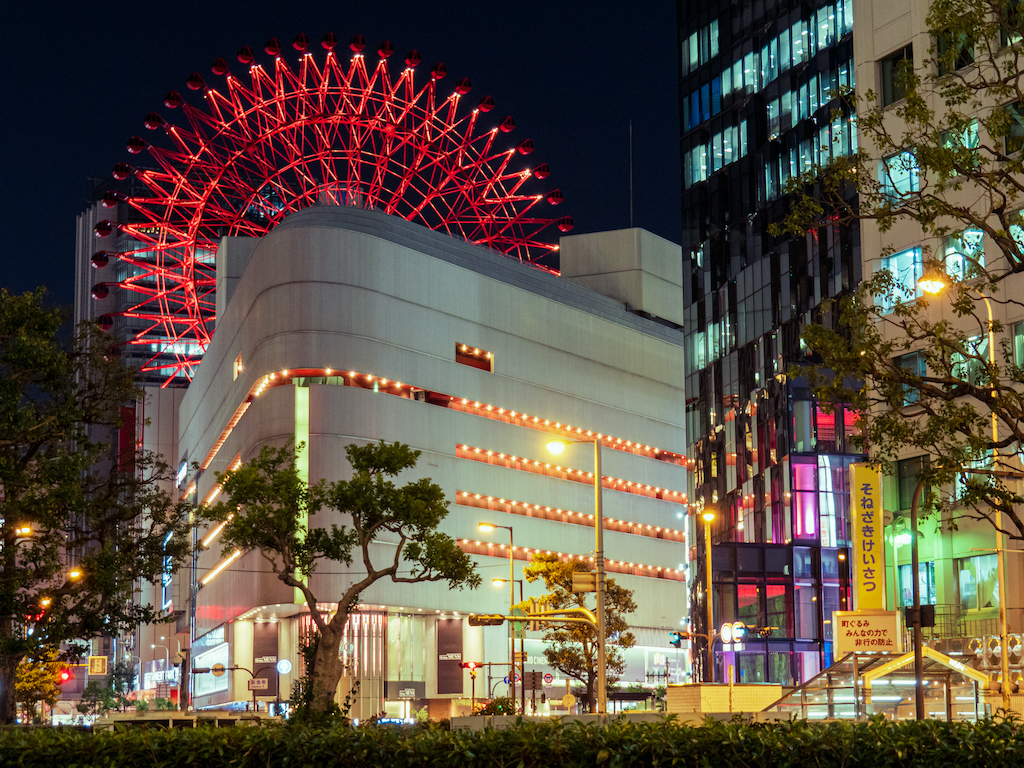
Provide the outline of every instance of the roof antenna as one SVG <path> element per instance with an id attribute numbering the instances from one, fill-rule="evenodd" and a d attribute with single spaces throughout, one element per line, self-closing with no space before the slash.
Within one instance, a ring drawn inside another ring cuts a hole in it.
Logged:
<path id="1" fill-rule="evenodd" d="M 632 126 L 631 118 L 629 121 L 629 187 L 630 209 L 630 228 L 633 228 L 634 224 L 633 209 L 633 149 Z"/>

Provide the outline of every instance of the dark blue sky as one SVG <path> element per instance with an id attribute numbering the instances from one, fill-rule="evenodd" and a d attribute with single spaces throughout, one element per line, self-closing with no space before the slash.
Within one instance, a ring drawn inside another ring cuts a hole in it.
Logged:
<path id="1" fill-rule="evenodd" d="M 625 3 L 606 0 L 496 0 L 311 2 L 124 2 L 64 0 L 58 3 L 21 3 L 6 16 L 3 139 L 5 153 L 2 208 L 9 221 L 0 286 L 19 292 L 44 284 L 62 304 L 72 300 L 75 217 L 85 208 L 88 176 L 107 176 L 116 162 L 129 160 L 125 140 L 144 131 L 142 120 L 149 111 L 164 111 L 163 95 L 172 89 L 186 93 L 185 78 L 195 70 L 214 83 L 209 64 L 218 56 L 235 63 L 234 53 L 244 44 L 259 50 L 273 36 L 287 44 L 302 31 L 317 45 L 324 32 L 333 31 L 344 45 L 354 34 L 363 34 L 371 51 L 387 38 L 401 56 L 414 47 L 423 55 L 423 76 L 437 60 L 446 63 L 451 86 L 461 76 L 473 81 L 473 96 L 493 95 L 497 112 L 516 119 L 515 141 L 530 137 L 536 146 L 530 162 L 547 162 L 553 171 L 548 184 L 564 191 L 565 201 L 556 212 L 574 217 L 577 233 L 629 227 L 629 122 L 633 125 L 633 222 L 675 242 L 679 240 L 679 167 L 675 3 L 670 0 Z"/>

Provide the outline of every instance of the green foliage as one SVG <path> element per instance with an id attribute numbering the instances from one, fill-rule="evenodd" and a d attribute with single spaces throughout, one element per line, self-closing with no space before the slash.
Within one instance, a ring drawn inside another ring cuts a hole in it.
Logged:
<path id="1" fill-rule="evenodd" d="M 311 664 L 307 664 L 309 682 L 303 693 L 309 709 L 324 715 L 330 711 L 342 669 L 337 656 L 345 623 L 363 591 L 381 579 L 410 584 L 428 581 L 446 581 L 451 588 L 475 588 L 481 583 L 472 561 L 449 536 L 436 530 L 449 511 L 442 489 L 427 477 L 398 486 L 391 479 L 416 465 L 420 452 L 399 443 L 346 447 L 352 471 L 351 480 L 305 484 L 299 474 L 296 456 L 305 446 L 264 447 L 257 457 L 228 473 L 217 473 L 223 486 L 219 502 L 210 512 L 226 523 L 221 535 L 225 552 L 258 550 L 280 580 L 302 592 L 319 634 Z M 310 589 L 309 578 L 324 561 L 351 566 L 357 559 L 364 575 L 351 583 L 341 594 L 319 597 Z M 379 539 L 395 545 L 384 562 L 372 550 Z M 331 619 L 315 607 L 323 602 L 336 602 L 338 607 Z"/>
<path id="2" fill-rule="evenodd" d="M 90 679 L 83 691 L 80 701 L 76 706 L 80 713 L 90 715 L 104 715 L 112 710 L 123 711 L 135 704 L 127 695 L 134 689 L 135 673 L 133 664 L 126 660 L 119 660 L 114 662 L 107 677 L 101 680 Z"/>
<path id="3" fill-rule="evenodd" d="M 515 700 L 510 697 L 497 697 L 487 702 L 478 704 L 477 708 L 474 712 L 475 715 L 510 715 L 515 713 L 517 706 Z"/>
<path id="4" fill-rule="evenodd" d="M 503 730 L 465 731 L 440 729 L 343 728 L 321 729 L 308 728 L 138 729 L 96 733 L 49 729 L 13 729 L 0 732 L 0 765 L 42 768 L 101 765 L 113 768 L 145 765 L 154 768 L 239 768 L 300 765 L 354 768 L 405 768 L 456 765 L 466 768 L 631 768 L 635 766 L 771 766 L 775 768 L 902 768 L 957 765 L 997 766 L 1017 764 L 1024 745 L 1024 731 L 1018 721 L 982 720 L 978 725 L 930 720 L 894 723 L 880 719 L 863 722 L 745 724 L 734 721 L 692 727 L 667 720 L 657 723 L 632 723 L 620 719 L 605 727 L 526 722 Z"/>
<path id="5" fill-rule="evenodd" d="M 1013 539 L 1024 539 L 1024 520 L 1017 511 L 1024 499 L 1009 479 L 992 474 L 993 470 L 1017 472 L 1013 450 L 1004 450 L 1024 440 L 1024 424 L 1018 416 L 1024 412 L 1024 370 L 1012 362 L 1011 338 L 999 321 L 992 323 L 994 361 L 988 352 L 989 319 L 983 302 L 975 303 L 973 294 L 983 291 L 990 301 L 1000 301 L 998 282 L 970 283 L 949 279 L 948 297 L 908 299 L 887 272 L 878 272 L 851 296 L 839 302 L 835 329 L 812 323 L 804 330 L 804 341 L 819 361 L 814 367 L 794 367 L 789 374 L 807 377 L 813 391 L 827 408 L 844 402 L 861 412 L 859 444 L 872 460 L 891 470 L 893 460 L 909 455 L 930 456 L 919 477 L 934 489 L 944 489 L 927 497 L 921 510 L 942 513 L 944 520 L 954 527 L 961 518 L 993 521 L 997 509 L 1005 516 L 1003 530 Z M 930 311 L 935 301 L 950 302 L 957 322 Z M 925 365 L 909 366 L 904 355 L 918 354 Z M 993 415 L 997 421 L 997 439 L 993 441 Z"/>
<path id="6" fill-rule="evenodd" d="M 885 234 L 900 220 L 915 222 L 925 239 L 952 236 L 969 227 L 983 230 L 987 242 L 1005 256 L 1008 272 L 1024 272 L 1024 253 L 1009 233 L 1024 205 L 1020 180 L 1024 167 L 1024 154 L 1015 150 L 1017 118 L 1008 106 L 1024 101 L 1024 47 L 1002 45 L 1003 37 L 1024 35 L 1019 3 L 1002 0 L 932 0 L 926 21 L 932 42 L 923 68 L 901 65 L 896 71 L 896 88 L 903 98 L 883 108 L 878 94 L 869 88 L 858 96 L 848 89 L 837 95 L 842 106 L 835 118 L 855 112 L 861 145 L 858 153 L 812 169 L 790 181 L 789 191 L 796 195 L 788 216 L 770 227 L 771 234 L 802 238 L 815 227 L 857 220 L 871 220 Z M 893 180 L 879 159 L 912 152 L 921 173 L 918 190 L 893 191 Z M 963 190 L 972 190 L 966 205 Z M 972 58 L 974 65 L 960 66 Z"/>
<path id="7" fill-rule="evenodd" d="M 36 718 L 36 705 L 42 701 L 52 708 L 59 698 L 61 690 L 59 675 L 63 665 L 59 660 L 59 650 L 52 647 L 42 648 L 37 659 L 24 658 L 18 665 L 15 681 L 15 698 L 29 720 Z"/>
<path id="8" fill-rule="evenodd" d="M 858 154 L 809 171 L 789 187 L 795 199 L 787 217 L 771 227 L 772 234 L 804 239 L 826 227 L 860 220 L 864 242 L 873 241 L 877 229 L 883 257 L 913 242 L 922 242 L 925 277 L 940 278 L 947 286 L 939 298 L 917 297 L 917 286 L 899 284 L 888 269 L 877 271 L 850 296 L 822 307 L 816 323 L 805 328 L 804 339 L 815 368 L 794 368 L 789 375 L 807 376 L 815 393 L 825 404 L 847 403 L 861 411 L 862 446 L 874 462 L 884 465 L 912 454 L 931 457 L 920 477 L 934 490 L 925 506 L 954 527 L 962 516 L 996 523 L 996 511 L 1003 515 L 1002 530 L 1014 539 L 1024 539 L 1024 518 L 1017 512 L 1024 498 L 998 471 L 1020 472 L 1015 453 L 1024 438 L 1024 369 L 1015 363 L 1012 335 L 989 311 L 1002 306 L 1015 315 L 1024 305 L 1004 284 L 1007 277 L 1023 272 L 1024 155 L 1019 134 L 1024 107 L 1023 5 L 1005 0 L 932 0 L 926 22 L 932 43 L 928 53 L 939 66 L 904 67 L 896 79 L 904 98 L 883 109 L 875 92 L 842 95 L 848 109 L 856 108 L 861 147 Z M 918 169 L 918 189 L 895 186 L 882 159 L 910 152 Z M 983 236 L 984 256 L 962 237 L 966 229 Z M 947 246 L 960 254 L 946 264 Z M 913 352 L 925 366 L 908 364 Z"/>
<path id="9" fill-rule="evenodd" d="M 187 561 L 190 553 L 189 510 L 162 490 L 173 485 L 171 470 L 153 455 L 140 451 L 118 457 L 110 437 L 126 417 L 120 408 L 140 396 L 131 371 L 111 354 L 111 339 L 89 323 L 68 334 L 63 332 L 64 313 L 45 306 L 43 289 L 18 296 L 0 290 L 0 541 L 4 553 L 0 561 L 0 723 L 14 718 L 13 674 L 21 658 L 37 658 L 43 648 L 65 646 L 73 653 L 84 651 L 84 642 L 103 633 L 118 635 L 160 618 L 159 608 L 136 601 L 135 585 L 141 581 L 157 581 L 167 568 L 176 569 Z M 69 554 L 83 576 L 74 579 L 69 570 Z"/>
<path id="10" fill-rule="evenodd" d="M 559 625 L 549 624 L 544 636 L 545 643 L 544 656 L 549 665 L 583 684 L 589 710 L 594 712 L 597 675 L 597 630 L 588 624 L 576 623 Z M 608 672 L 606 679 L 610 687 L 616 683 L 616 675 L 625 670 L 625 662 L 620 649 L 635 645 L 635 639 L 624 616 L 635 611 L 637 606 L 633 600 L 633 591 L 617 585 L 615 581 L 606 577 L 605 600 L 606 665 Z M 558 556 L 536 553 L 530 564 L 522 569 L 527 582 L 542 580 L 548 593 L 546 597 L 552 610 L 586 607 L 589 593 L 572 593 L 572 573 L 591 571 L 591 565 L 580 561 L 564 562 Z"/>

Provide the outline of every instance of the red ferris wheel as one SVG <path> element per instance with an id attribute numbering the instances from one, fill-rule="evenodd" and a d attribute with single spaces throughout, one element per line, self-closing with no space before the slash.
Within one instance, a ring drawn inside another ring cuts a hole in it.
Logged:
<path id="1" fill-rule="evenodd" d="M 142 370 L 172 379 L 190 379 L 210 340 L 215 316 L 215 251 L 221 236 L 264 236 L 287 214 L 319 202 L 380 210 L 532 263 L 558 248 L 544 237 L 551 226 L 565 233 L 573 228 L 572 218 L 552 216 L 548 207 L 562 202 L 560 190 L 537 191 L 532 181 L 550 176 L 547 164 L 527 167 L 516 161 L 534 151 L 530 138 L 509 146 L 501 140 L 516 127 L 510 116 L 489 127 L 483 124 L 495 101 L 488 95 L 473 105 L 463 105 L 472 86 L 467 78 L 459 80 L 450 94 L 440 91 L 446 66 L 438 62 L 421 85 L 414 82 L 420 53 L 411 50 L 396 78 L 387 66 L 394 46 L 384 41 L 373 64 L 364 56 L 365 40 L 359 35 L 350 41 L 351 57 L 338 55 L 336 35 L 326 34 L 321 41 L 327 57 L 319 61 L 309 50 L 309 38 L 299 34 L 291 44 L 299 55 L 297 64 L 288 63 L 276 38 L 264 46 L 273 63 L 261 65 L 247 46 L 236 55 L 245 73 L 233 73 L 225 59 L 214 60 L 211 71 L 223 81 L 215 88 L 196 72 L 186 82 L 203 100 L 194 106 L 173 90 L 163 100 L 167 108 L 183 112 L 177 124 L 153 111 L 144 123 L 162 142 L 133 137 L 127 144 L 130 154 L 147 152 L 152 162 L 135 166 L 119 162 L 112 175 L 121 181 L 134 176 L 139 194 L 108 193 L 102 202 L 109 207 L 128 205 L 127 223 L 99 222 L 95 233 L 102 238 L 120 230 L 116 257 L 129 267 L 117 285 L 133 297 L 131 306 L 117 313 L 131 320 L 133 329 L 129 343 L 149 352 Z"/>

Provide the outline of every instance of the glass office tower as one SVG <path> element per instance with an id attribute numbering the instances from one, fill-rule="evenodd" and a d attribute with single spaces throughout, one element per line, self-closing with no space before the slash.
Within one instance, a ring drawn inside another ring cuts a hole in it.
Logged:
<path id="1" fill-rule="evenodd" d="M 790 178 L 856 146 L 855 117 L 834 98 L 837 88 L 853 86 L 852 0 L 679 0 L 681 147 L 687 414 L 690 472 L 690 564 L 692 649 L 698 677 L 708 680 L 705 530 L 711 535 L 712 629 L 737 620 L 749 628 L 742 642 L 713 643 L 715 681 L 800 683 L 831 663 L 831 612 L 851 608 L 845 555 L 849 544 L 847 468 L 857 457 L 847 443 L 856 415 L 841 408 L 830 414 L 818 406 L 804 381 L 786 376 L 791 366 L 804 358 L 799 335 L 807 322 L 830 319 L 821 302 L 851 291 L 861 279 L 857 228 L 836 225 L 813 229 L 800 239 L 770 237 L 767 227 L 787 212 L 786 184 Z M 714 521 L 704 524 L 704 511 L 714 511 Z"/>

